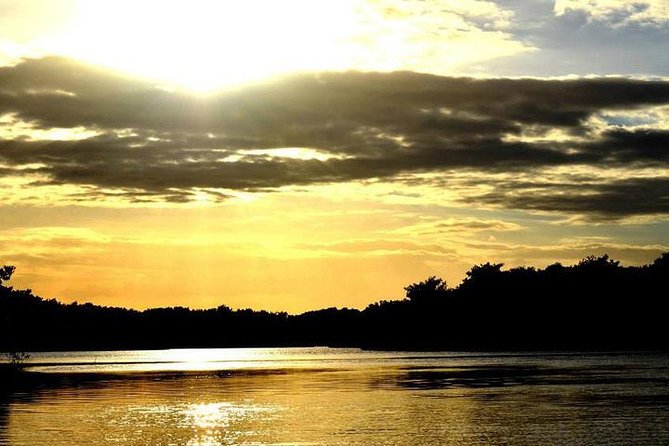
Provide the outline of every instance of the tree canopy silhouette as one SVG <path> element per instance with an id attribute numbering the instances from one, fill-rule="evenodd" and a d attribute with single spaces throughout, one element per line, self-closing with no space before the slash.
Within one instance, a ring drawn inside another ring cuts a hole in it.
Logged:
<path id="1" fill-rule="evenodd" d="M 521 267 L 504 270 L 501 263 L 483 263 L 472 267 L 461 284 L 449 289 L 443 279 L 433 276 L 405 287 L 405 299 L 380 301 L 369 305 L 363 310 L 330 308 L 293 315 L 287 313 L 233 309 L 223 305 L 209 310 L 196 310 L 180 307 L 150 309 L 142 311 L 77 303 L 67 304 L 34 296 L 30 290 L 17 290 L 5 285 L 15 271 L 13 266 L 0 267 L 0 351 L 26 351 L 64 349 L 104 349 L 323 345 L 386 349 L 512 350 L 669 349 L 665 328 L 668 297 L 665 292 L 669 275 L 669 252 L 647 265 L 626 267 L 606 255 L 598 257 L 591 256 L 572 266 L 555 263 L 545 268 Z"/>
<path id="2" fill-rule="evenodd" d="M 0 285 L 1 285 L 3 281 L 9 281 L 15 270 L 15 266 L 10 266 L 6 265 L 1 268 L 0 269 Z"/>
<path id="3" fill-rule="evenodd" d="M 406 292 L 406 298 L 413 302 L 418 303 L 433 302 L 441 298 L 445 298 L 447 295 L 447 285 L 445 281 L 432 275 L 423 281 L 411 284 L 404 288 Z"/>

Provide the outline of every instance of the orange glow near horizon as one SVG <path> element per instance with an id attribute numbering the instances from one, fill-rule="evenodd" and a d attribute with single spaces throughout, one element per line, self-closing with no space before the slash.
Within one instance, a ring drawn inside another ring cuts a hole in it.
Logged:
<path id="1" fill-rule="evenodd" d="M 54 226 L 22 230 L 0 231 L 0 246 L 17 269 L 11 284 L 18 288 L 30 288 L 43 297 L 55 297 L 64 302 L 75 301 L 142 309 L 163 306 L 188 306 L 194 308 L 209 308 L 225 305 L 235 308 L 252 308 L 295 313 L 334 305 L 361 308 L 380 299 L 403 298 L 404 286 L 427 275 L 440 274 L 453 283 L 463 275 L 466 264 L 455 261 L 447 271 L 443 271 L 444 252 L 413 238 L 412 234 L 399 235 L 392 232 L 412 224 L 411 217 L 394 216 L 392 210 L 365 212 L 363 203 L 323 203 L 315 197 L 299 201 L 294 198 L 269 195 L 256 201 L 200 208 L 107 210 L 79 208 L 70 216 L 67 209 L 50 211 L 50 220 L 64 225 L 73 218 L 85 227 Z M 15 252 L 13 247 L 19 246 L 29 257 Z M 99 220 L 100 213 L 113 217 Z M 335 215 L 338 225 L 328 223 Z"/>

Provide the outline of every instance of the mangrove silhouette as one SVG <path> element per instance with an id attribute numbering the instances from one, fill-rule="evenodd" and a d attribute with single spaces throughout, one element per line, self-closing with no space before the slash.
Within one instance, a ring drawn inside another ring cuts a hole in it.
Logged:
<path id="1" fill-rule="evenodd" d="M 669 253 L 665 253 L 651 264 L 643 266 L 622 266 L 607 256 L 589 257 L 572 267 L 556 263 L 542 269 L 523 267 L 503 270 L 503 265 L 487 263 L 474 266 L 456 288 L 449 288 L 441 278 L 433 277 L 406 286 L 406 299 L 382 301 L 367 306 L 364 310 L 329 308 L 292 315 L 282 312 L 255 311 L 248 309 L 234 310 L 224 305 L 205 310 L 176 307 L 139 310 L 74 303 L 66 304 L 36 296 L 29 290 L 17 290 L 6 284 L 15 270 L 8 265 L 0 269 L 0 351 L 95 350 L 215 347 L 306 346 L 357 347 L 371 349 L 431 350 L 667 350 L 669 343 L 666 333 L 667 281 L 669 274 Z"/>

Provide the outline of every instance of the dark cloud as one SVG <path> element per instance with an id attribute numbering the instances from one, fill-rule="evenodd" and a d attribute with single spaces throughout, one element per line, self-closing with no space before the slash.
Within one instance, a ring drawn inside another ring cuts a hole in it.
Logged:
<path id="1" fill-rule="evenodd" d="M 289 77 L 274 83 L 253 86 L 204 98 L 177 92 L 166 91 L 150 83 L 142 82 L 60 58 L 50 57 L 27 61 L 14 67 L 0 67 L 0 111 L 18 113 L 23 119 L 47 127 L 89 126 L 99 128 L 130 128 L 157 131 L 214 131 L 261 138 L 262 142 L 302 142 L 329 136 L 339 141 L 342 130 L 347 134 L 368 127 L 391 131 L 420 130 L 448 131 L 452 135 L 508 130 L 521 124 L 539 124 L 575 127 L 591 113 L 602 108 L 636 106 L 666 103 L 669 97 L 669 83 L 611 79 L 564 81 L 450 78 L 405 72 L 388 74 L 378 73 L 327 73 L 316 76 L 306 75 Z M 436 113 L 440 110 L 450 110 L 452 114 Z"/>
<path id="2" fill-rule="evenodd" d="M 650 162 L 655 161 L 662 164 L 669 162 L 669 131 L 665 130 L 659 130 L 645 129 L 630 131 L 619 129 L 604 132 L 602 139 L 586 146 L 587 150 L 596 153 L 604 153 L 609 155 L 622 162 L 632 163 L 639 162 Z"/>
<path id="3" fill-rule="evenodd" d="M 18 174 L 17 166 L 33 165 L 30 173 L 40 172 L 53 184 L 79 184 L 95 188 L 115 190 L 133 200 L 186 201 L 192 199 L 192 189 L 266 190 L 282 186 L 395 177 L 422 172 L 445 172 L 466 169 L 485 179 L 486 173 L 538 171 L 548 167 L 583 164 L 601 167 L 665 167 L 669 159 L 669 132 L 659 129 L 634 130 L 616 129 L 595 135 L 585 121 L 594 114 L 609 109 L 638 109 L 649 106 L 669 104 L 669 82 L 605 78 L 561 81 L 553 80 L 452 78 L 413 73 L 330 73 L 290 76 L 281 80 L 202 97 L 166 90 L 152 84 L 61 58 L 27 60 L 17 66 L 0 68 L 0 113 L 10 113 L 38 128 L 85 126 L 101 133 L 97 136 L 77 141 L 0 140 L 2 174 Z M 565 184 L 562 195 L 531 196 L 537 186 L 514 182 L 479 200 L 508 207 L 603 214 L 615 217 L 638 214 L 669 212 L 663 201 L 643 204 L 649 189 L 641 180 L 632 180 L 623 187 L 621 183 L 605 184 L 588 196 L 567 193 L 579 184 Z M 566 142 L 525 142 L 517 137 L 536 127 L 545 131 L 556 129 L 581 138 Z M 299 147 L 316 149 L 329 159 L 294 159 L 247 150 Z M 628 204 L 616 198 L 624 196 L 636 203 Z"/>
<path id="4" fill-rule="evenodd" d="M 506 207 L 538 211 L 552 211 L 582 214 L 598 219 L 624 218 L 638 215 L 669 214 L 669 178 L 634 178 L 597 184 L 587 184 L 552 183 L 538 181 L 533 183 L 511 182 L 497 184 L 494 191 L 478 197 L 475 201 Z"/>

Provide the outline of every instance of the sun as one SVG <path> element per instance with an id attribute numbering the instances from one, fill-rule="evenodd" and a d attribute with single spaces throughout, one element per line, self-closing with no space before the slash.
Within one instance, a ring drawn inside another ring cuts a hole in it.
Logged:
<path id="1" fill-rule="evenodd" d="M 305 0 L 187 0 L 86 0 L 80 2 L 68 27 L 60 34 L 49 39 L 50 52 L 62 54 L 198 91 L 205 91 L 295 71 L 342 70 L 351 65 L 350 50 L 361 25 L 357 3 L 352 0 L 323 1 Z"/>
<path id="2" fill-rule="evenodd" d="M 463 74 L 460 70 L 480 62 L 533 50 L 496 28 L 477 27 L 468 22 L 452 1 L 451 7 L 421 0 L 62 0 L 63 10 L 56 14 L 65 18 L 55 32 L 46 26 L 22 51 L 30 56 L 61 55 L 156 81 L 162 87 L 187 89 L 203 93 L 295 72 L 346 71 L 350 70 L 386 72 L 404 70 L 444 75 Z M 490 8 L 491 2 L 475 0 L 472 4 L 484 10 L 471 13 L 478 17 Z"/>

